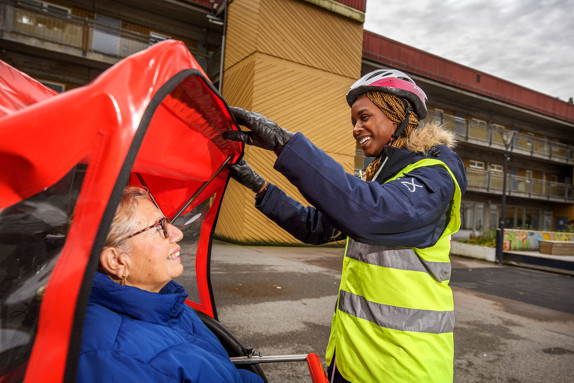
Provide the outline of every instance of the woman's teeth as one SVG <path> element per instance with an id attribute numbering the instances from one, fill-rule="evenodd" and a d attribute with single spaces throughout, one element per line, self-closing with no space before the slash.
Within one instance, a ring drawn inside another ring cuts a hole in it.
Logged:
<path id="1" fill-rule="evenodd" d="M 364 145 L 366 143 L 371 140 L 371 137 L 364 137 L 360 139 L 359 142 L 360 145 Z"/>
<path id="2" fill-rule="evenodd" d="M 179 251 L 175 253 L 169 256 L 168 255 L 168 260 L 172 260 L 178 258 L 180 256 L 180 252 Z"/>

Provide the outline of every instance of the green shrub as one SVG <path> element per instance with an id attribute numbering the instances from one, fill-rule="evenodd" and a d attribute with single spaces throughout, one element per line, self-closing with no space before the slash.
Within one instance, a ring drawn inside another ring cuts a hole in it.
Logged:
<path id="1" fill-rule="evenodd" d="M 471 244 L 484 246 L 494 248 L 496 247 L 496 229 L 491 229 L 481 233 L 477 236 L 471 235 L 469 239 L 458 240 L 461 242 Z"/>

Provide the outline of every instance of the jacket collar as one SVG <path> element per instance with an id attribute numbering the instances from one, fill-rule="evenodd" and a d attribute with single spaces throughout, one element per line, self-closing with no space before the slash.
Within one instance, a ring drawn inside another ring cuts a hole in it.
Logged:
<path id="1" fill-rule="evenodd" d="M 135 287 L 127 286 L 122 286 L 114 282 L 108 277 L 100 272 L 96 272 L 90 296 L 90 303 L 100 305 L 109 309 L 117 313 L 129 316 L 139 320 L 157 324 L 166 324 L 170 319 L 179 317 L 184 309 L 184 302 L 187 296 L 183 287 L 171 280 L 159 293 L 148 292 Z"/>
<path id="2" fill-rule="evenodd" d="M 445 145 L 440 145 L 429 148 L 425 155 L 419 152 L 415 152 L 405 149 L 400 149 L 395 147 L 387 146 L 383 149 L 381 163 L 384 164 L 375 181 L 382 184 L 402 170 L 403 168 L 424 158 L 434 158 L 443 161 L 449 168 L 453 172 L 461 190 L 464 193 L 467 187 L 467 181 L 465 173 L 464 165 L 457 154 Z"/>
<path id="3" fill-rule="evenodd" d="M 400 171 L 406 166 L 416 162 L 424 157 L 421 153 L 417 153 L 412 151 L 389 146 L 385 146 L 381 155 L 381 163 L 383 167 L 376 178 L 375 181 L 382 184 Z"/>

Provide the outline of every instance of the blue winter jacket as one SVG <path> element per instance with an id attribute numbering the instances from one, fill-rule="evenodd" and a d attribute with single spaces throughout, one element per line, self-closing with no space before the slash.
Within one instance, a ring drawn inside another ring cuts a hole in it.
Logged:
<path id="1" fill-rule="evenodd" d="M 184 303 L 187 295 L 182 286 L 172 281 L 165 286 L 159 293 L 152 293 L 133 287 L 119 285 L 103 274 L 96 273 L 86 314 L 76 382 L 135 382 L 139 383 L 176 382 L 262 382 L 261 378 L 249 371 L 236 369 L 225 350 L 217 338 L 202 322 L 194 311 Z"/>
<path id="2" fill-rule="evenodd" d="M 344 171 L 343 167 L 307 139 L 301 133 L 297 133 L 288 142 L 278 156 L 274 168 L 283 174 L 313 206 L 304 206 L 287 195 L 281 190 L 272 184 L 262 198 L 256 202 L 256 207 L 285 230 L 304 243 L 319 244 L 343 239 L 348 236 L 360 242 L 379 245 L 425 248 L 436 243 L 447 223 L 447 216 L 455 187 L 451 176 L 443 166 L 422 167 L 393 181 L 385 182 L 405 167 L 424 158 L 435 158 L 444 162 L 454 174 L 462 193 L 466 191 L 467 181 L 464 166 L 459 156 L 446 146 L 433 147 L 426 155 L 408 150 L 386 147 L 383 154 L 383 160 L 387 158 L 382 170 L 375 180 L 366 182 Z"/>

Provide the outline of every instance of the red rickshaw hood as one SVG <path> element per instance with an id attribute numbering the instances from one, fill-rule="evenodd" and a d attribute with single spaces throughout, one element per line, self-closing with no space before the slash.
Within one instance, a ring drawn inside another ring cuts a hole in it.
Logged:
<path id="1" fill-rule="evenodd" d="M 213 197 L 212 212 L 204 219 L 196 257 L 196 271 L 200 300 L 188 304 L 211 316 L 215 316 L 208 278 L 209 256 L 212 231 L 228 176 L 225 164 L 237 161 L 242 154 L 243 145 L 222 139 L 221 132 L 237 128 L 226 104 L 182 42 L 164 41 L 130 57 L 110 68 L 90 84 L 58 95 L 0 61 L 0 161 L 3 169 L 0 175 L 0 211 L 51 187 L 77 164 L 85 164 L 87 168 L 67 238 L 50 278 L 42 300 L 37 332 L 25 375 L 25 381 L 61 381 L 75 375 L 75 356 L 81 337 L 82 319 L 98 257 L 122 191 L 127 183 L 140 185 L 143 179 L 167 218 L 189 210 L 209 196 Z"/>

